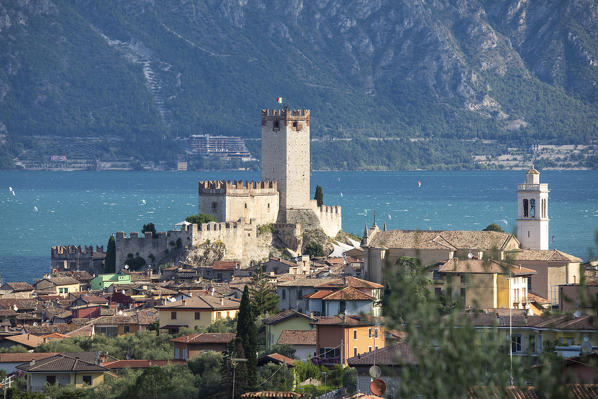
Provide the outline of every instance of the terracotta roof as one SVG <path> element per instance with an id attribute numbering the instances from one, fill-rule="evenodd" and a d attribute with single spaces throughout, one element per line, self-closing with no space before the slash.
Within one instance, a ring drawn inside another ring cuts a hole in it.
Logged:
<path id="1" fill-rule="evenodd" d="M 80 299 L 88 303 L 97 304 L 103 304 L 108 303 L 108 299 L 104 297 L 98 295 L 88 294 L 84 294 L 75 300 Z"/>
<path id="2" fill-rule="evenodd" d="M 21 334 L 17 335 L 4 337 L 5 340 L 8 340 L 13 342 L 27 347 L 32 348 L 36 347 L 40 345 L 44 342 L 43 338 L 32 334 Z"/>
<path id="3" fill-rule="evenodd" d="M 528 300 L 536 302 L 540 304 L 549 304 L 551 303 L 549 299 L 543 297 L 538 295 L 531 292 L 528 292 Z"/>
<path id="4" fill-rule="evenodd" d="M 502 398 L 509 399 L 538 399 L 541 397 L 535 392 L 533 387 L 527 387 L 523 388 L 511 386 L 505 387 L 497 387 L 477 386 L 468 389 L 467 398 L 470 399 Z"/>
<path id="5" fill-rule="evenodd" d="M 398 365 L 414 365 L 418 364 L 417 358 L 412 352 L 406 343 L 400 343 L 382 348 L 347 359 L 349 366 L 370 366 L 375 364 L 387 366 Z"/>
<path id="6" fill-rule="evenodd" d="M 271 362 L 279 364 L 283 363 L 289 366 L 293 366 L 295 362 L 295 360 L 281 354 L 277 353 L 273 353 L 264 356 L 259 359 L 257 363 L 262 364 L 269 362 Z"/>
<path id="7" fill-rule="evenodd" d="M 26 352 L 24 353 L 0 353 L 0 363 L 6 363 L 29 362 L 33 360 L 39 360 L 53 356 L 58 353 L 42 353 Z"/>
<path id="8" fill-rule="evenodd" d="M 345 264 L 346 263 L 344 258 L 342 257 L 330 257 L 326 259 L 326 262 L 331 265 Z"/>
<path id="9" fill-rule="evenodd" d="M 572 255 L 562 252 L 558 250 L 536 250 L 526 249 L 524 250 L 512 251 L 508 253 L 514 261 L 522 260 L 554 262 L 581 262 L 581 259 Z"/>
<path id="10" fill-rule="evenodd" d="M 207 309 L 212 310 L 225 309 L 223 310 L 232 309 L 238 309 L 240 305 L 240 302 L 221 297 L 215 297 L 210 295 L 201 296 L 188 298 L 156 307 L 158 309 L 190 309 L 188 310 L 197 309 Z"/>
<path id="11" fill-rule="evenodd" d="M 231 333 L 195 333 L 190 335 L 182 336 L 169 340 L 172 342 L 182 343 L 197 344 L 210 344 L 214 343 L 219 344 L 227 344 L 234 340 L 237 334 Z"/>
<path id="12" fill-rule="evenodd" d="M 240 262 L 235 260 L 221 260 L 219 261 L 215 261 L 213 265 L 213 270 L 224 271 L 233 271 L 236 269 L 237 265 L 240 265 Z"/>
<path id="13" fill-rule="evenodd" d="M 331 290 L 319 290 L 317 291 L 312 293 L 304 296 L 304 298 L 309 299 L 322 299 L 334 292 Z"/>
<path id="14" fill-rule="evenodd" d="M 42 279 L 43 280 L 47 280 L 58 286 L 61 285 L 69 285 L 80 284 L 80 281 L 72 277 L 68 276 L 55 276 L 57 277 L 53 277 Z"/>
<path id="15" fill-rule="evenodd" d="M 350 276 L 348 276 L 337 279 L 330 280 L 315 287 L 320 288 L 330 288 L 349 287 L 367 289 L 379 289 L 383 288 L 383 285 L 372 282 L 354 277 Z"/>
<path id="16" fill-rule="evenodd" d="M 311 330 L 283 330 L 277 341 L 277 344 L 282 345 L 303 345 L 316 346 L 316 329 Z"/>
<path id="17" fill-rule="evenodd" d="M 87 360 L 91 356 L 80 356 L 76 354 L 66 353 L 62 353 L 54 356 L 17 366 L 18 369 L 31 373 L 42 372 L 56 372 L 60 371 L 65 372 L 77 372 L 108 371 L 108 369 L 92 361 Z M 98 355 L 92 352 L 92 356 L 96 356 Z"/>
<path id="18" fill-rule="evenodd" d="M 9 289 L 16 292 L 27 291 L 33 291 L 34 289 L 35 288 L 28 283 L 26 282 L 7 282 L 1 287 L 4 289 L 8 288 Z"/>
<path id="19" fill-rule="evenodd" d="M 301 317 L 311 321 L 315 321 L 315 319 L 305 314 L 296 311 L 292 309 L 287 309 L 275 315 L 269 317 L 263 320 L 263 324 L 276 324 L 290 318 L 297 317 Z"/>
<path id="20" fill-rule="evenodd" d="M 92 337 L 93 327 L 90 323 L 89 325 L 85 325 L 79 328 L 64 334 L 70 337 L 82 336 L 85 337 Z"/>
<path id="21" fill-rule="evenodd" d="M 537 272 L 534 270 L 519 266 L 511 265 L 493 260 L 486 260 L 474 259 L 460 260 L 457 258 L 452 258 L 444 263 L 439 267 L 438 271 L 442 273 L 468 273 L 497 274 L 508 274 L 510 269 L 512 274 L 517 276 L 522 275 L 529 275 L 534 274 Z"/>
<path id="22" fill-rule="evenodd" d="M 331 300 L 340 300 L 359 301 L 357 300 L 364 301 L 370 301 L 374 298 L 372 296 L 357 289 L 352 287 L 347 287 L 337 291 L 336 291 L 327 296 L 322 299 L 326 301 Z"/>
<path id="23" fill-rule="evenodd" d="M 124 325 L 137 324 L 137 319 L 135 316 L 127 315 L 119 315 L 115 316 L 101 316 L 91 320 L 91 324 L 96 325 Z"/>
<path id="24" fill-rule="evenodd" d="M 0 308 L 9 309 L 14 309 L 15 304 L 18 309 L 17 311 L 29 310 L 33 310 L 37 309 L 38 305 L 41 305 L 41 302 L 36 299 L 28 299 L 6 298 L 2 298 L 0 301 Z"/>
<path id="25" fill-rule="evenodd" d="M 584 315 L 577 318 L 571 315 L 534 316 L 528 316 L 517 314 L 510 318 L 507 314 L 498 316 L 494 313 L 477 313 L 468 315 L 475 326 L 480 327 L 487 327 L 494 326 L 508 328 L 510 323 L 513 327 L 527 327 L 539 329 L 556 330 L 597 330 L 592 322 L 592 316 Z"/>
<path id="26" fill-rule="evenodd" d="M 328 325 L 351 326 L 375 326 L 375 318 L 368 316 L 344 315 L 346 316 L 337 316 L 321 317 L 317 319 L 318 320 L 312 324 L 319 325 Z"/>
<path id="27" fill-rule="evenodd" d="M 409 249 L 413 248 L 426 249 L 444 249 L 449 250 L 466 249 L 470 248 L 475 249 L 505 249 L 509 241 L 515 237 L 510 234 L 491 231 L 426 231 L 404 230 L 389 230 L 376 232 L 368 247 L 391 248 L 402 248 Z"/>
<path id="28" fill-rule="evenodd" d="M 279 287 L 283 286 L 285 287 L 289 286 L 294 287 L 315 287 L 333 280 L 335 279 L 329 279 L 307 278 L 295 278 L 297 279 L 282 282 L 278 284 Z"/>
<path id="29" fill-rule="evenodd" d="M 169 365 L 181 365 L 186 364 L 186 360 L 169 359 L 167 360 L 154 360 L 150 359 L 146 360 L 138 359 L 133 359 L 129 360 L 119 360 L 111 362 L 107 362 L 102 365 L 111 370 L 128 368 L 133 369 L 138 369 L 147 368 L 155 366 L 161 367 Z"/>

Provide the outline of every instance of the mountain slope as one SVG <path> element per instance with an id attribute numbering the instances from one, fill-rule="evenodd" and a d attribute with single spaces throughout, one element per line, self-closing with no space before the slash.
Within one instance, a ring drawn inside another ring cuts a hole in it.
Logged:
<path id="1" fill-rule="evenodd" d="M 258 109 L 272 107 L 275 96 L 283 96 L 291 106 L 312 108 L 314 136 L 381 136 L 465 138 L 470 137 L 492 138 L 511 143 L 553 142 L 586 143 L 598 136 L 598 1 L 584 0 L 571 4 L 555 0 L 541 1 L 440 0 L 423 2 L 380 0 L 345 1 L 333 0 L 274 2 L 259 0 L 203 0 L 160 2 L 133 0 L 113 2 L 50 0 L 31 0 L 27 2 L 0 3 L 0 52 L 6 56 L 0 58 L 0 131 L 13 138 L 31 135 L 122 136 L 144 148 L 171 137 L 203 132 L 258 136 Z"/>

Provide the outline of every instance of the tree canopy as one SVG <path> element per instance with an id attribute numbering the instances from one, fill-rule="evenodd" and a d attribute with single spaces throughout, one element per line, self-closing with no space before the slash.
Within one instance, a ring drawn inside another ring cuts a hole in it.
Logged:
<path id="1" fill-rule="evenodd" d="M 104 265 L 104 273 L 115 273 L 116 265 L 116 256 L 115 239 L 112 234 L 109 238 Z"/>
<path id="2" fill-rule="evenodd" d="M 185 220 L 190 223 L 196 224 L 200 224 L 212 222 L 217 222 L 217 218 L 214 215 L 205 213 L 198 213 L 200 214 L 191 215 L 186 217 Z"/>

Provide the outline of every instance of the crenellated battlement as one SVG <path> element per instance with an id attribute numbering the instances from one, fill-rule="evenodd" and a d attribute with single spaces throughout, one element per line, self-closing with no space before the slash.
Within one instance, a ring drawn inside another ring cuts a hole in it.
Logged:
<path id="1" fill-rule="evenodd" d="M 278 186 L 276 181 L 236 181 L 214 180 L 209 181 L 200 181 L 198 185 L 200 195 L 225 195 L 229 194 L 238 195 L 270 195 L 278 193 Z"/>
<path id="2" fill-rule="evenodd" d="M 306 109 L 302 109 L 292 110 L 284 108 L 279 110 L 274 109 L 272 110 L 266 109 L 262 109 L 261 114 L 262 118 L 280 118 L 280 117 L 288 119 L 297 120 L 310 120 L 310 110 Z"/>
<path id="3" fill-rule="evenodd" d="M 94 253 L 99 254 L 104 254 L 104 246 L 96 246 L 94 251 L 94 246 L 90 246 L 72 245 L 65 246 L 51 246 L 51 257 L 67 256 L 78 255 L 93 256 Z"/>
<path id="4" fill-rule="evenodd" d="M 341 206 L 333 206 L 321 205 L 323 206 L 318 207 L 320 214 L 329 215 L 338 215 L 340 216 L 342 211 Z"/>

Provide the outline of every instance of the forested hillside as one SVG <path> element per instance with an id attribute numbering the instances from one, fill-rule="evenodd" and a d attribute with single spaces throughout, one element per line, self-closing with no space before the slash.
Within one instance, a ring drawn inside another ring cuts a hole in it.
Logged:
<path id="1" fill-rule="evenodd" d="M 440 139 L 493 138 L 506 145 L 527 145 L 535 143 L 589 143 L 598 137 L 598 1 L 590 0 L 574 2 L 544 1 L 439 0 L 427 2 L 379 0 L 348 1 L 178 0 L 151 3 L 143 0 L 107 1 L 32 0 L 0 2 L 0 123 L 0 157 L 6 159 L 35 146 L 36 141 L 25 138 L 39 135 L 117 137 L 125 144 L 100 146 L 99 155 L 128 156 L 144 159 L 171 159 L 178 150 L 173 138 L 202 133 L 259 137 L 259 109 L 275 107 L 274 98 L 281 95 L 290 106 L 311 108 L 313 137 L 431 137 Z"/>

